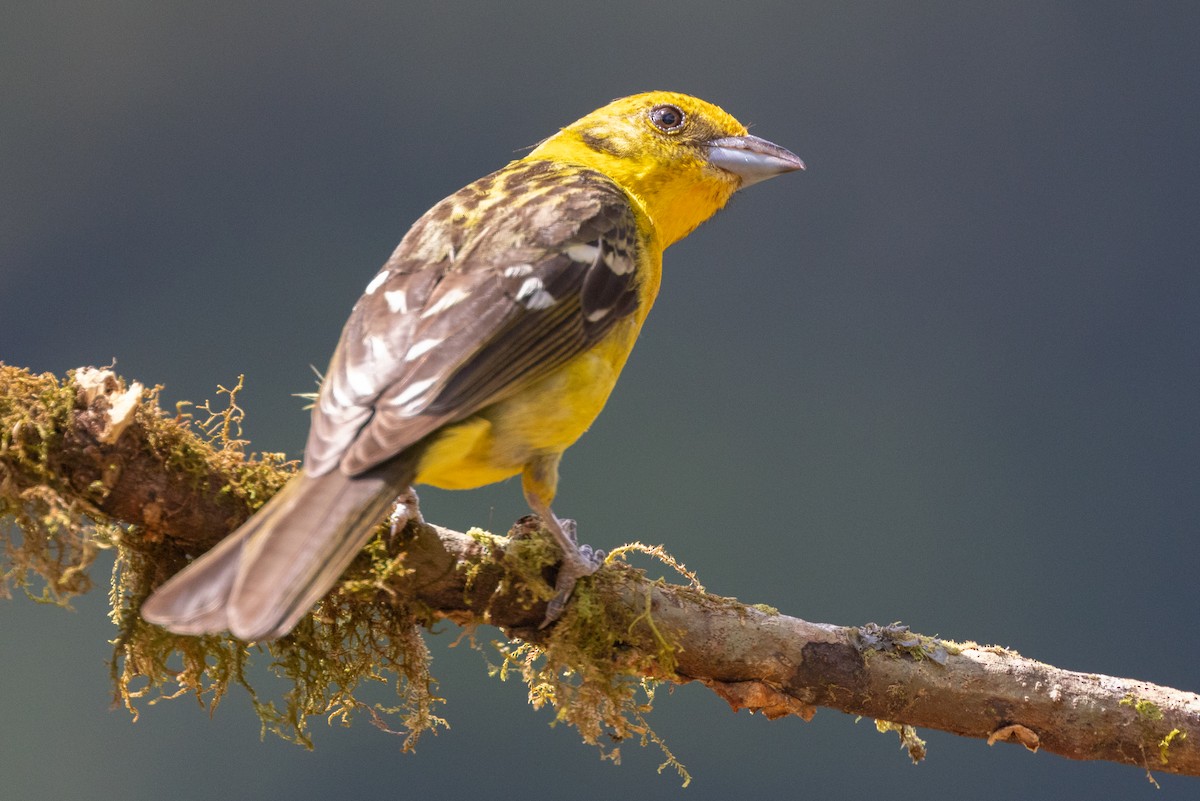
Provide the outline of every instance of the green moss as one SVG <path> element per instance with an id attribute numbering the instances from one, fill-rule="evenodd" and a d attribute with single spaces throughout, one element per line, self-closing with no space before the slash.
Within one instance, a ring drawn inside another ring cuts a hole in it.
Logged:
<path id="1" fill-rule="evenodd" d="M 1140 699 L 1130 693 L 1119 701 L 1119 705 L 1132 707 L 1138 716 L 1148 721 L 1157 721 L 1163 719 L 1163 711 L 1154 703 L 1146 699 Z"/>
<path id="2" fill-rule="evenodd" d="M 232 684 L 245 688 L 264 730 L 311 749 L 310 719 L 318 716 L 347 726 L 358 712 L 384 731 L 404 735 L 404 750 L 412 749 L 422 734 L 447 725 L 435 712 L 442 699 L 435 694 L 436 683 L 429 671 L 430 658 L 414 614 L 405 606 L 392 603 L 364 603 L 364 597 L 384 596 L 388 581 L 405 571 L 402 559 L 390 555 L 382 540 L 376 537 L 356 560 L 339 587 L 286 637 L 269 643 L 247 644 L 225 636 L 182 637 L 144 623 L 137 614 L 156 569 L 156 558 L 128 547 L 120 547 L 111 592 L 113 619 L 121 631 L 114 642 L 113 677 L 118 697 L 136 718 L 140 699 L 160 700 L 190 694 L 211 711 L 216 708 Z M 280 699 L 265 700 L 246 678 L 246 669 L 255 654 L 268 656 L 270 670 L 284 680 L 287 689 Z M 392 684 L 399 699 L 393 706 L 366 702 L 359 698 L 367 685 Z"/>
<path id="3" fill-rule="evenodd" d="M 421 733 L 445 725 L 435 712 L 438 703 L 426 649 L 417 626 L 418 612 L 392 603 L 362 604 L 363 596 L 383 596 L 389 581 L 406 570 L 401 559 L 391 555 L 380 539 L 372 542 L 355 562 L 341 586 L 292 635 L 270 644 L 252 645 L 221 636 L 184 637 L 144 623 L 136 612 L 162 576 L 164 566 L 181 563 L 181 555 L 167 542 L 126 530 L 97 508 L 109 489 L 103 480 L 79 489 L 56 470 L 52 459 L 82 406 L 71 374 L 64 381 L 0 364 L 0 536 L 4 541 L 4 560 L 0 575 L 0 595 L 17 586 L 34 598 L 63 604 L 92 586 L 86 572 L 100 548 L 117 550 L 110 591 L 111 617 L 118 630 L 110 668 L 116 696 L 136 719 L 139 703 L 190 695 L 212 711 L 235 684 L 244 687 L 266 731 L 310 747 L 309 719 L 318 716 L 345 724 L 358 712 L 383 729 L 400 728 L 410 749 Z M 219 387 L 220 404 L 201 403 L 195 416 L 181 403 L 171 418 L 158 407 L 159 387 L 145 394 L 135 414 L 146 448 L 173 472 L 207 491 L 216 479 L 222 482 L 217 491 L 242 501 L 245 508 L 256 508 L 289 478 L 296 465 L 279 454 L 247 456 L 241 434 L 242 412 L 236 401 L 242 379 L 233 388 Z M 265 654 L 288 688 L 280 699 L 264 700 L 246 678 L 251 658 Z M 368 704 L 359 698 L 364 685 L 392 682 L 399 698 L 395 705 Z"/>
<path id="4" fill-rule="evenodd" d="M 1169 764 L 1168 753 L 1170 747 L 1174 741 L 1187 739 L 1187 733 L 1177 728 L 1173 728 L 1159 743 L 1160 762 L 1164 765 Z"/>
<path id="5" fill-rule="evenodd" d="M 956 646 L 935 638 L 913 632 L 906 626 L 896 623 L 886 626 L 870 623 L 854 629 L 854 635 L 861 652 L 867 657 L 874 653 L 883 653 L 893 656 L 907 656 L 916 661 L 930 660 L 939 665 L 944 665 L 950 655 L 959 653 L 960 649 Z"/>
<path id="6" fill-rule="evenodd" d="M 490 555 L 499 553 L 505 573 L 495 592 L 500 595 L 515 593 L 527 609 L 540 602 L 545 603 L 554 597 L 554 589 L 544 580 L 544 571 L 559 561 L 560 555 L 557 547 L 545 533 L 531 535 L 522 529 L 519 534 L 502 539 L 478 528 L 473 528 L 467 533 L 484 546 L 484 553 Z"/>
<path id="7" fill-rule="evenodd" d="M 556 723 L 562 722 L 577 728 L 584 742 L 598 747 L 603 758 L 620 762 L 620 744 L 632 739 L 642 745 L 656 744 L 665 758 L 658 771 L 673 768 L 686 786 L 692 777 L 647 722 L 660 681 L 674 676 L 677 649 L 674 632 L 664 631 L 654 618 L 650 596 L 642 610 L 632 614 L 614 600 L 622 583 L 620 573 L 630 567 L 613 566 L 579 582 L 564 617 L 552 628 L 548 640 L 539 645 L 518 640 L 492 643 L 503 659 L 490 671 L 504 681 L 516 674 L 527 684 L 529 703 L 536 708 L 553 707 Z M 536 593 L 544 599 L 552 596 L 553 589 L 544 583 L 539 570 L 529 578 L 543 588 Z M 544 542 L 556 556 L 547 538 L 539 536 L 515 542 Z M 543 562 L 540 556 L 528 564 L 530 570 Z M 644 549 L 636 544 L 615 553 Z M 670 557 L 664 563 L 682 568 Z"/>
<path id="8" fill-rule="evenodd" d="M 177 402 L 175 418 L 166 419 L 157 406 L 161 387 L 151 389 L 142 408 L 146 414 L 157 418 L 155 424 L 145 426 L 147 445 L 174 474 L 189 477 L 194 487 L 206 488 L 215 475 L 221 477 L 220 493 L 243 502 L 251 509 L 256 509 L 268 500 L 295 472 L 299 462 L 287 460 L 285 454 L 270 452 L 247 454 L 246 447 L 249 443 L 241 438 L 244 413 L 237 403 L 237 395 L 243 388 L 243 377 L 239 376 L 237 384 L 231 388 L 218 385 L 218 396 L 225 396 L 224 408 L 214 408 L 212 400 L 196 406 L 186 401 Z M 204 416 L 194 415 L 188 408 L 194 408 Z"/>
<path id="9" fill-rule="evenodd" d="M 104 487 L 88 486 L 83 493 L 64 493 L 59 490 L 64 480 L 54 472 L 51 460 L 76 409 L 76 393 L 74 387 L 50 374 L 35 374 L 0 363 L 0 534 L 4 541 L 3 561 L 0 565 L 0 597 L 9 597 L 13 588 L 20 589 L 35 601 L 69 605 L 70 598 L 88 591 L 92 585 L 87 573 L 100 548 L 115 536 L 109 527 L 90 520 L 91 501 L 102 497 Z"/>
<path id="10" fill-rule="evenodd" d="M 1169 763 L 1169 751 L 1172 746 L 1187 738 L 1187 732 L 1178 728 L 1172 728 L 1164 733 L 1165 725 L 1161 725 L 1165 715 L 1161 707 L 1148 699 L 1140 698 L 1133 694 L 1128 694 L 1119 701 L 1119 705 L 1132 708 L 1137 716 L 1137 723 L 1142 732 L 1146 750 L 1157 747 L 1160 763 L 1165 765 Z"/>
<path id="11" fill-rule="evenodd" d="M 907 751 L 914 764 L 921 762 L 927 756 L 926 742 L 917 735 L 916 730 L 913 726 L 889 721 L 875 720 L 876 730 L 881 733 L 896 732 L 900 740 L 901 747 Z"/>
<path id="12" fill-rule="evenodd" d="M 211 712 L 238 686 L 244 688 L 266 731 L 311 748 L 313 717 L 346 725 L 358 714 L 387 731 L 398 729 L 411 749 L 421 734 L 447 725 L 436 713 L 440 703 L 419 624 L 432 624 L 430 610 L 406 605 L 389 593 L 395 579 L 407 571 L 403 558 L 389 550 L 386 527 L 360 554 L 339 586 L 287 638 L 253 645 L 222 636 L 185 637 L 146 624 L 137 613 L 149 592 L 184 560 L 170 540 L 130 531 L 98 510 L 109 486 L 103 479 L 78 490 L 54 470 L 51 458 L 77 410 L 76 387 L 51 375 L 37 376 L 0 364 L 0 530 L 6 545 L 0 592 L 20 586 L 33 597 L 60 602 L 89 588 L 87 569 L 101 547 L 117 551 L 110 588 L 111 618 L 117 628 L 111 670 L 115 696 L 136 719 L 140 705 L 188 695 Z M 660 681 L 674 677 L 677 635 L 655 619 L 651 593 L 639 611 L 621 611 L 622 572 L 634 569 L 614 562 L 626 553 L 641 551 L 685 577 L 690 593 L 704 591 L 694 575 L 660 548 L 634 543 L 612 554 L 608 568 L 580 582 L 564 617 L 538 645 L 517 640 L 496 646 L 503 659 L 494 671 L 504 678 L 517 674 L 527 683 L 531 705 L 553 707 L 556 721 L 573 726 L 608 759 L 619 761 L 621 742 L 656 744 L 666 757 L 659 769 L 674 768 L 686 785 L 691 777 L 646 721 Z M 169 469 L 202 490 L 237 499 L 245 510 L 258 507 L 288 479 L 296 466 L 279 454 L 247 455 L 241 427 L 244 416 L 236 400 L 244 382 L 218 390 L 219 404 L 178 404 L 172 416 L 158 408 L 160 388 L 148 391 L 136 413 L 142 442 Z M 554 596 L 543 576 L 560 555 L 545 534 L 501 539 L 475 528 L 470 533 L 487 554 L 499 554 L 507 571 L 499 593 L 516 594 L 531 606 Z M 264 658 L 286 686 L 280 697 L 266 698 L 247 678 L 251 660 Z M 362 700 L 365 687 L 392 683 L 398 699 L 391 707 Z"/>

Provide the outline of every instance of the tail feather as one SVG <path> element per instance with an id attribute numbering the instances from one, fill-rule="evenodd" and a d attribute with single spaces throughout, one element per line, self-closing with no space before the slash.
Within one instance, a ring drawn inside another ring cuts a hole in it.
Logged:
<path id="1" fill-rule="evenodd" d="M 335 469 L 318 477 L 301 472 L 240 528 L 153 593 L 142 606 L 142 617 L 178 633 L 197 634 L 227 630 L 247 642 L 284 636 L 334 584 L 371 535 L 373 529 L 396 497 L 411 483 L 412 470 L 394 462 L 352 478 Z"/>
<path id="2" fill-rule="evenodd" d="M 226 608 L 246 540 L 254 529 L 246 524 L 157 589 L 142 605 L 140 613 L 145 620 L 166 627 L 179 634 L 199 635 L 228 629 Z"/>

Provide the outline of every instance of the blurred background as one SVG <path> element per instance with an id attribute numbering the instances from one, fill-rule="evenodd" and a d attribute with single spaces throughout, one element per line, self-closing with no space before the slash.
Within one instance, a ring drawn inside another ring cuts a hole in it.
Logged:
<path id="1" fill-rule="evenodd" d="M 165 385 L 164 400 L 204 401 L 245 373 L 246 434 L 255 449 L 300 454 L 308 419 L 294 393 L 310 391 L 356 298 L 415 218 L 436 201 L 611 98 L 655 87 L 686 91 L 717 103 L 806 160 L 810 170 L 754 187 L 667 255 L 663 293 L 607 412 L 565 459 L 559 509 L 598 547 L 636 539 L 665 544 L 714 591 L 832 624 L 903 621 L 923 633 L 1002 644 L 1059 666 L 1200 690 L 1196 567 L 1200 552 L 1200 159 L 1200 4 L 1185 3 L 1025 2 L 613 3 L 7 3 L 0 40 L 0 360 L 44 372 L 112 362 L 125 378 Z M 870 723 L 823 709 L 811 723 L 738 715 L 698 686 L 661 694 L 651 721 L 696 778 L 684 792 L 673 775 L 655 775 L 659 752 L 627 744 L 618 767 L 526 705 L 523 686 L 487 678 L 483 658 L 447 629 L 429 639 L 451 730 L 423 740 L 413 756 L 363 720 L 347 731 L 316 722 L 314 753 L 260 735 L 244 693 L 229 696 L 212 719 L 187 698 L 144 708 L 139 722 L 110 707 L 102 563 L 95 591 L 71 614 L 18 599 L 0 605 L 0 775 L 10 798 L 468 797 L 501 792 L 528 798 L 932 797 L 1093 799 L 1155 797 L 1142 769 L 1087 763 L 925 731 L 931 754 L 918 768 Z M 425 516 L 444 525 L 504 528 L 525 511 L 517 481 L 471 493 L 422 493 Z M 1197 796 L 1199 780 L 1163 777 L 1174 798 Z"/>

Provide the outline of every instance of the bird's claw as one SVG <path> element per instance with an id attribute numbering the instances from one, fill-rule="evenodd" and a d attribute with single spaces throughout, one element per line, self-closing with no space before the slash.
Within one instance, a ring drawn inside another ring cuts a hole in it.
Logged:
<path id="1" fill-rule="evenodd" d="M 594 549 L 588 544 L 579 545 L 579 553 L 582 558 L 594 565 L 593 572 L 604 564 L 607 554 L 606 550 L 601 549 Z"/>
<path id="2" fill-rule="evenodd" d="M 594 549 L 589 545 L 579 545 L 573 553 L 564 553 L 564 558 L 557 577 L 555 587 L 555 595 L 547 605 L 545 617 L 538 629 L 544 629 L 556 621 L 562 614 L 579 579 L 594 574 L 604 563 L 606 552 L 601 549 Z M 561 521 L 571 523 L 570 532 L 574 535 L 574 525 L 572 521 Z"/>
<path id="3" fill-rule="evenodd" d="M 419 499 L 414 488 L 410 486 L 396 499 L 388 519 L 393 537 L 410 521 L 414 521 L 421 525 L 425 522 L 419 508 Z"/>

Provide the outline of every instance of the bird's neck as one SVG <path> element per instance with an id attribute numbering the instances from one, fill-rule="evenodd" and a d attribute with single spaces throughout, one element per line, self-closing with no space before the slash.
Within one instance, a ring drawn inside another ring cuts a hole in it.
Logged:
<path id="1" fill-rule="evenodd" d="M 610 178 L 628 194 L 649 220 L 661 248 L 665 248 L 681 239 L 722 208 L 736 189 L 736 185 L 707 169 L 700 160 L 686 160 L 666 168 L 648 156 L 640 157 L 635 154 L 618 154 L 592 146 L 576 131 L 564 130 L 541 143 L 526 159 L 544 159 L 594 170 Z"/>

